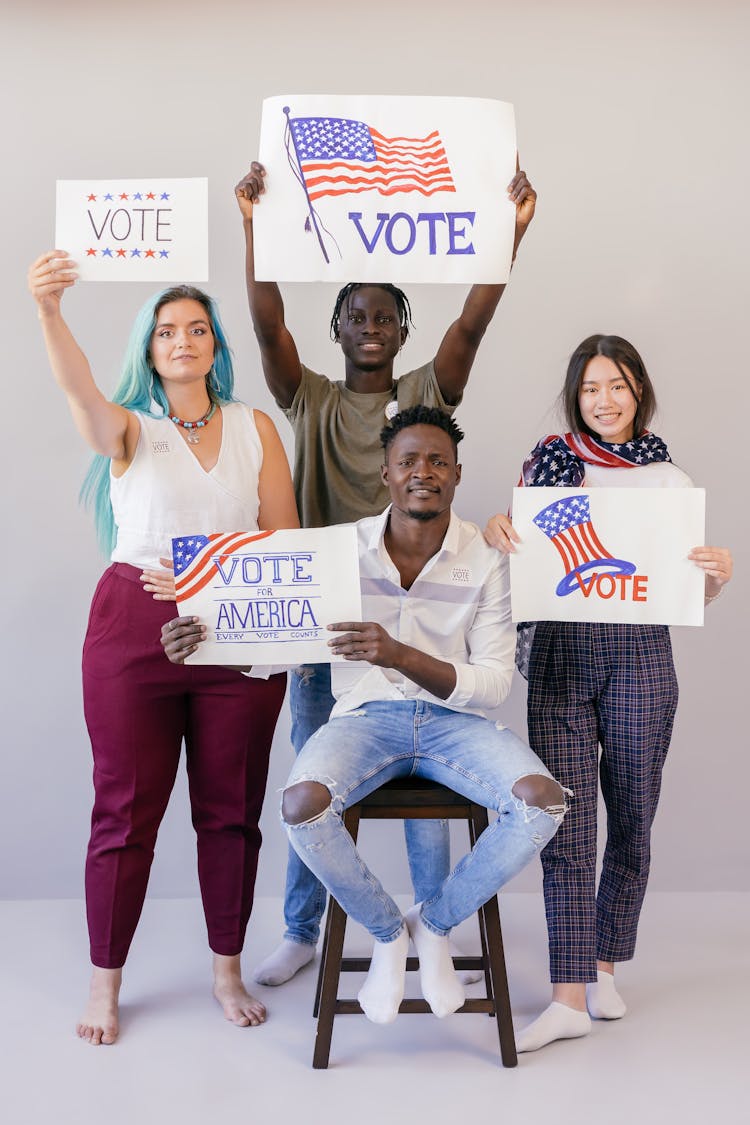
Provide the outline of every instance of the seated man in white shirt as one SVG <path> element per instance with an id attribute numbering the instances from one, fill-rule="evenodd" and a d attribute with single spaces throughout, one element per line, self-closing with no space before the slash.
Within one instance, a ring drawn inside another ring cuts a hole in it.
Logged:
<path id="1" fill-rule="evenodd" d="M 456 448 L 463 435 L 453 420 L 439 409 L 417 406 L 401 412 L 381 433 L 386 459 L 381 472 L 392 502 L 382 515 L 358 521 L 364 622 L 333 622 L 330 649 L 348 662 L 332 664 L 332 685 L 336 703 L 329 721 L 309 739 L 296 761 L 283 795 L 282 816 L 293 848 L 352 918 L 364 925 L 375 939 L 372 966 L 358 998 L 366 1015 L 376 1023 L 394 1020 L 403 996 L 406 958 L 411 935 L 419 955 L 422 992 L 435 1014 L 442 1017 L 461 1007 L 464 990 L 453 968 L 448 939 L 451 928 L 473 913 L 547 844 L 566 812 L 565 793 L 528 746 L 483 715 L 503 702 L 509 692 L 514 664 L 515 630 L 511 623 L 506 561 L 486 544 L 479 529 L 452 514 L 451 505 L 461 474 Z M 363 862 L 343 824 L 342 812 L 392 777 L 420 776 L 448 786 L 499 814 L 430 900 L 414 906 L 405 917 Z"/>
<path id="2" fill-rule="evenodd" d="M 385 462 L 381 471 L 392 501 L 384 513 L 357 522 L 364 622 L 333 622 L 330 650 L 346 660 L 332 664 L 332 686 L 336 702 L 329 721 L 308 740 L 295 763 L 282 798 L 282 818 L 295 851 L 353 919 L 364 925 L 375 939 L 372 964 L 358 998 L 367 1017 L 382 1024 L 395 1020 L 404 990 L 405 965 L 410 937 L 418 950 L 422 993 L 438 1017 L 456 1011 L 464 1001 L 463 987 L 454 969 L 448 941 L 451 928 L 470 916 L 549 842 L 566 812 L 565 793 L 529 747 L 508 730 L 484 717 L 508 697 L 514 667 L 515 629 L 511 624 L 507 559 L 485 543 L 479 528 L 456 517 L 450 509 L 461 472 L 456 449 L 464 434 L 447 413 L 420 405 L 401 411 L 381 433 Z M 363 862 L 343 824 L 342 812 L 391 778 L 415 775 L 439 782 L 498 813 L 494 821 L 429 900 L 415 905 L 405 917 Z M 207 632 L 195 617 L 173 619 L 162 631 L 162 643 L 171 661 L 180 662 L 195 649 Z"/>

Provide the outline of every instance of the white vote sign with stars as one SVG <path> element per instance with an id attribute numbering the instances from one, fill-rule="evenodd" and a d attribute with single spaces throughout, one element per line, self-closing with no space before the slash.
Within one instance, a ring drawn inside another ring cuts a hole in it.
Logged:
<path id="1" fill-rule="evenodd" d="M 208 208 L 207 179 L 145 177 L 138 179 L 95 180 L 61 180 L 57 182 L 56 247 L 67 252 L 76 263 L 78 275 L 83 280 L 110 281 L 153 281 L 160 285 L 171 282 L 204 282 L 208 280 Z"/>

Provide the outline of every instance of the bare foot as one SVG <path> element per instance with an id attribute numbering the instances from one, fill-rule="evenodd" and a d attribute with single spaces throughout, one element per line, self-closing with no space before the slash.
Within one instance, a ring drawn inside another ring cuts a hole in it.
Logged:
<path id="1" fill-rule="evenodd" d="M 226 1019 L 240 1027 L 257 1026 L 265 1022 L 267 1012 L 264 1005 L 246 990 L 241 977 L 240 956 L 226 956 L 214 954 L 214 995 L 222 1007 Z"/>
<path id="2" fill-rule="evenodd" d="M 78 1036 L 86 1040 L 92 1045 L 111 1045 L 116 1041 L 119 1031 L 118 1000 L 122 977 L 122 969 L 105 969 L 94 966 L 91 979 L 89 1001 L 85 1012 L 76 1027 Z"/>

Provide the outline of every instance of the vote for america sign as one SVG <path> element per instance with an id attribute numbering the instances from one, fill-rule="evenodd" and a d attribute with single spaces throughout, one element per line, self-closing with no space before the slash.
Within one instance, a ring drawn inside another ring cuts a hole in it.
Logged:
<path id="1" fill-rule="evenodd" d="M 515 622 L 547 620 L 692 625 L 703 625 L 704 572 L 686 557 L 691 548 L 704 544 L 705 492 L 698 488 L 586 488 L 530 487 L 514 489 L 513 524 L 522 541 L 510 559 L 512 617 Z"/>
<path id="2" fill-rule="evenodd" d="M 335 662 L 327 645 L 332 636 L 325 626 L 337 622 L 362 620 L 356 529 L 354 525 L 338 525 L 331 528 L 256 532 L 189 534 L 172 540 L 177 602 L 180 615 L 196 615 L 208 628 L 208 637 L 186 661 L 193 664 L 248 665 Z"/>
<path id="3" fill-rule="evenodd" d="M 505 283 L 509 276 L 515 228 L 515 205 L 508 200 L 506 189 L 516 170 L 516 138 L 512 104 L 486 99 L 434 97 L 287 95 L 264 100 L 259 158 L 266 168 L 266 191 L 253 214 L 256 277 L 260 280 L 400 281 Z"/>

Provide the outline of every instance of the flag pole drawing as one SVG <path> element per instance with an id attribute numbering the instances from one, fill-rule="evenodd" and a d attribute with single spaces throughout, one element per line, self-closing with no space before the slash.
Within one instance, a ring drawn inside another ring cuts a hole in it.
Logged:
<path id="1" fill-rule="evenodd" d="M 556 588 L 556 596 L 563 597 L 581 589 L 579 577 L 593 570 L 601 569 L 610 574 L 633 575 L 637 566 L 630 561 L 614 558 L 602 544 L 591 522 L 589 499 L 588 495 L 578 495 L 557 500 L 543 509 L 533 518 L 533 522 L 548 538 L 558 551 L 566 571 Z"/>
<path id="2" fill-rule="evenodd" d="M 284 142 L 292 172 L 304 190 L 310 213 L 305 223 L 305 230 L 314 229 L 326 263 L 330 262 L 320 228 L 333 239 L 332 233 L 325 228 L 313 202 L 320 198 L 374 191 L 384 196 L 415 192 L 425 196 L 456 190 L 447 156 L 439 131 L 434 129 L 425 137 L 386 136 L 364 121 L 340 117 L 291 117 L 289 105 L 282 108 L 286 118 Z"/>
<path id="3" fill-rule="evenodd" d="M 286 118 L 286 123 L 284 137 L 284 143 L 291 168 L 296 178 L 304 190 L 310 213 L 305 223 L 305 230 L 314 229 L 324 258 L 328 265 L 330 261 L 323 240 L 320 229 L 322 224 L 312 203 L 305 178 L 295 132 L 291 129 L 290 108 L 286 106 L 282 108 Z M 290 139 L 294 148 L 294 159 L 290 148 Z M 326 230 L 326 234 L 335 241 L 330 231 Z"/>

